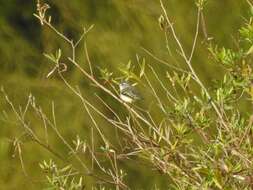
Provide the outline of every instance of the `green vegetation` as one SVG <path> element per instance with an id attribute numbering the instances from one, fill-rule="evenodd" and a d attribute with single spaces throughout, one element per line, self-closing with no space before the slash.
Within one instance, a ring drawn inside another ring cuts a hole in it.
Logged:
<path id="1" fill-rule="evenodd" d="M 1 165 L 0 174 L 0 186 L 5 189 L 62 189 L 70 190 L 95 189 L 253 189 L 252 167 L 252 135 L 253 119 L 252 110 L 253 82 L 252 64 L 253 42 L 253 6 L 251 1 L 222 1 L 200 0 L 180 2 L 168 1 L 101 1 L 85 0 L 67 1 L 57 0 L 45 2 L 41 0 L 36 3 L 20 4 L 10 1 L 0 6 L 1 37 L 0 54 L 1 83 L 0 152 Z M 130 105 L 119 99 L 119 83 L 125 79 L 135 86 L 144 98 Z"/>

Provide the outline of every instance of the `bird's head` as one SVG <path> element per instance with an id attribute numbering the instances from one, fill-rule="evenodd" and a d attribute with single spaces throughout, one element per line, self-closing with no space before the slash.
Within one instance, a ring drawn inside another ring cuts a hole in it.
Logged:
<path id="1" fill-rule="evenodd" d="M 122 90 L 127 88 L 132 86 L 126 81 L 122 81 L 119 85 L 120 91 L 122 91 Z"/>

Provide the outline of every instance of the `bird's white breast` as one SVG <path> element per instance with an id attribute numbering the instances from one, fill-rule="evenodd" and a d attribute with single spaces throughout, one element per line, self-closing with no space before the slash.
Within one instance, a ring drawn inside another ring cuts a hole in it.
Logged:
<path id="1" fill-rule="evenodd" d="M 128 103 L 132 103 L 133 101 L 133 99 L 128 96 L 124 95 L 125 94 L 120 94 L 120 98 L 125 102 Z"/>

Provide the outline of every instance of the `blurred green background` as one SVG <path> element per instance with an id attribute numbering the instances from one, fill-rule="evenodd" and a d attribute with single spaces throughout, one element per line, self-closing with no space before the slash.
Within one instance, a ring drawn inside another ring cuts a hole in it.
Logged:
<path id="1" fill-rule="evenodd" d="M 78 135 L 83 139 L 90 140 L 90 131 L 88 127 L 92 124 L 86 112 L 80 105 L 79 99 L 68 90 L 60 79 L 55 76 L 45 77 L 54 66 L 43 56 L 44 52 L 54 52 L 60 47 L 63 51 L 65 62 L 70 54 L 70 50 L 63 41 L 46 27 L 41 27 L 39 21 L 32 15 L 36 10 L 36 1 L 22 0 L 1 0 L 0 8 L 0 86 L 3 86 L 16 107 L 24 106 L 30 93 L 35 96 L 37 102 L 51 118 L 51 104 L 54 100 L 58 128 L 66 139 L 70 142 Z M 140 47 L 144 47 L 152 52 L 158 57 L 173 63 L 167 51 L 163 33 L 159 28 L 157 20 L 161 13 L 159 0 L 48 0 L 51 7 L 49 13 L 52 17 L 52 23 L 67 36 L 78 40 L 84 26 L 87 28 L 92 24 L 96 25 L 88 35 L 87 43 L 91 61 L 98 76 L 97 67 L 105 68 L 114 73 L 116 77 L 120 76 L 119 67 L 124 67 L 130 59 L 134 62 L 136 54 L 146 57 L 148 62 L 154 64 L 161 73 L 168 68 L 161 66 L 147 55 Z M 43 159 L 56 158 L 29 141 L 24 143 L 23 150 L 23 158 L 29 178 L 24 175 L 18 157 L 13 157 L 14 152 L 10 142 L 16 137 L 20 136 L 23 130 L 15 118 L 9 106 L 1 93 L 0 100 L 0 189 L 41 189 L 45 187 L 45 178 L 38 165 Z M 209 0 L 204 12 L 208 35 L 221 46 L 233 47 L 237 35 L 237 30 L 243 23 L 248 14 L 248 6 L 245 0 Z M 173 22 L 180 39 L 185 47 L 189 54 L 194 34 L 196 18 L 196 7 L 193 0 L 165 0 L 165 4 L 169 15 Z M 126 178 L 132 189 L 153 189 L 155 182 L 159 188 L 166 189 L 166 177 L 152 170 L 147 163 L 141 163 L 132 161 L 121 165 L 128 174 Z M 85 96 L 104 112 L 108 112 L 101 104 L 94 95 L 95 91 L 99 95 L 103 95 L 103 99 L 119 110 L 120 115 L 124 118 L 124 112 L 118 104 L 90 84 L 83 75 L 69 65 L 69 69 L 65 76 L 73 85 L 79 85 Z M 193 65 L 202 79 L 206 84 L 215 77 L 213 73 L 219 70 L 207 60 L 208 54 L 204 43 L 198 43 Z M 110 125 L 103 120 L 98 118 L 98 122 L 106 136 L 117 146 L 117 140 L 114 135 L 115 131 Z M 56 138 L 52 130 L 49 135 L 50 144 L 63 155 L 67 153 L 66 147 Z M 32 126 L 40 135 L 43 126 L 32 112 L 28 116 Z M 84 68 L 88 69 L 82 43 L 77 53 L 78 61 Z M 175 44 L 169 36 L 170 46 L 178 62 L 182 61 L 176 53 Z M 102 145 L 100 139 L 95 140 L 97 150 Z M 200 41 L 204 40 L 204 34 L 200 32 Z M 31 183 L 30 177 L 35 181 Z"/>

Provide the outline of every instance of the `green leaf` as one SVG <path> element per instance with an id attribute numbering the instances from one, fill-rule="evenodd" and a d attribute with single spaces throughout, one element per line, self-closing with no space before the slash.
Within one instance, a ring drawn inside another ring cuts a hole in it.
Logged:
<path id="1" fill-rule="evenodd" d="M 218 180 L 219 179 L 213 178 L 213 181 L 215 184 L 219 189 L 223 189 L 222 186 Z"/>
<path id="2" fill-rule="evenodd" d="M 64 173 L 65 172 L 69 170 L 69 168 L 70 170 L 72 166 L 71 165 L 67 165 L 67 166 L 61 169 L 60 168 L 60 172 Z"/>
<path id="3" fill-rule="evenodd" d="M 144 58 L 141 65 L 140 76 L 139 74 L 140 78 L 144 75 L 145 71 L 145 60 Z"/>
<path id="4" fill-rule="evenodd" d="M 59 61 L 61 57 L 61 49 L 57 49 L 59 50 L 56 52 L 56 57 L 57 61 Z"/>
<path id="5" fill-rule="evenodd" d="M 253 45 L 252 45 L 247 52 L 246 55 L 252 54 L 253 52 Z"/>
<path id="6" fill-rule="evenodd" d="M 53 54 L 48 54 L 44 53 L 44 56 L 50 60 L 55 63 L 57 63 L 57 61 Z"/>

